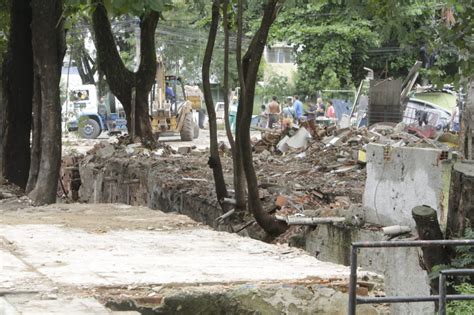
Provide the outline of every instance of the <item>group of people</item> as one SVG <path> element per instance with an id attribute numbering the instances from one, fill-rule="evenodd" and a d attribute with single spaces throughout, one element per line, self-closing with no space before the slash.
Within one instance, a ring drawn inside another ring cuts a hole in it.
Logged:
<path id="1" fill-rule="evenodd" d="M 286 107 L 282 109 L 281 105 L 276 96 L 273 96 L 271 101 L 266 106 L 262 104 L 262 112 L 261 127 L 273 128 L 276 123 L 285 118 L 290 118 L 294 121 L 309 120 L 314 120 L 319 117 L 324 117 L 333 120 L 337 119 L 336 113 L 332 101 L 328 100 L 326 106 L 323 102 L 322 98 L 317 98 L 316 103 L 310 103 L 307 110 L 304 109 L 304 105 L 297 94 L 292 98 L 288 98 Z"/>

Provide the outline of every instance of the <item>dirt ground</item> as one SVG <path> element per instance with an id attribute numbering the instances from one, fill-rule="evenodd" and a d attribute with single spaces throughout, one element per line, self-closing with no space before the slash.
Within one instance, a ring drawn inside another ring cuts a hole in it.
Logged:
<path id="1" fill-rule="evenodd" d="M 306 149 L 292 150 L 284 154 L 273 152 L 272 146 L 254 153 L 254 163 L 259 183 L 261 199 L 264 209 L 277 209 L 276 214 L 282 216 L 300 214 L 319 216 L 350 216 L 352 212 L 346 211 L 350 206 L 361 204 L 366 176 L 364 166 L 356 163 L 352 158 L 353 151 L 358 149 L 352 145 L 336 146 L 328 146 L 320 141 L 311 140 Z M 112 173 L 105 176 L 114 176 L 114 169 L 120 172 L 129 172 L 122 168 L 131 168 L 131 173 L 135 172 L 142 183 L 148 182 L 147 175 L 159 174 L 159 181 L 166 186 L 213 203 L 217 202 L 212 171 L 207 164 L 208 158 L 209 132 L 201 129 L 200 138 L 190 143 L 180 141 L 175 137 L 161 137 L 161 143 L 166 147 L 153 152 L 134 144 L 128 146 L 116 144 L 117 138 L 88 140 L 69 138 L 64 145 L 65 155 L 68 152 L 76 154 L 89 149 L 85 164 L 90 163 L 91 169 L 109 169 Z M 233 189 L 233 176 L 231 152 L 228 145 L 223 145 L 220 152 L 225 179 L 229 190 Z M 253 218 L 249 214 L 238 220 L 229 219 L 234 223 L 233 230 L 238 230 Z M 101 202 L 122 202 L 128 204 L 145 204 L 109 196 Z M 260 146 L 262 133 L 255 130 L 252 135 L 256 147 Z M 96 203 L 94 195 L 81 196 L 81 199 Z M 219 140 L 226 144 L 227 140 L 224 131 L 219 131 Z M 192 147 L 191 152 L 180 154 L 179 147 Z M 150 173 L 139 175 L 140 169 L 149 169 Z M 107 185 L 105 192 L 111 194 L 114 190 Z M 286 241 L 283 235 L 282 243 Z"/>
<path id="2" fill-rule="evenodd" d="M 185 215 L 171 214 L 167 214 L 160 211 L 154 211 L 144 207 L 133 207 L 128 205 L 118 204 L 96 204 L 92 205 L 88 204 L 62 204 L 60 203 L 43 207 L 29 207 L 14 210 L 3 207 L 0 201 L 0 224 L 14 225 L 25 224 L 39 224 L 62 225 L 71 228 L 78 228 L 86 230 L 89 232 L 102 233 L 112 230 L 165 230 L 193 228 L 191 227 L 202 226 Z"/>
<path id="3" fill-rule="evenodd" d="M 68 132 L 63 135 L 63 155 L 66 154 L 77 153 L 84 154 L 91 149 L 94 145 L 103 141 L 106 141 L 110 143 L 116 143 L 118 140 L 116 136 L 109 136 L 105 133 L 103 133 L 96 139 L 83 139 L 79 138 L 77 133 L 73 132 Z M 180 147 L 185 146 L 189 146 L 194 147 L 199 150 L 204 150 L 209 147 L 209 130 L 201 129 L 198 138 L 191 141 L 181 141 L 179 134 L 172 136 L 160 136 L 159 142 L 170 146 L 176 150 Z M 226 143 L 228 146 L 228 140 L 224 130 L 218 130 L 218 141 Z M 260 132 L 256 131 L 251 132 L 252 137 L 260 137 Z"/>

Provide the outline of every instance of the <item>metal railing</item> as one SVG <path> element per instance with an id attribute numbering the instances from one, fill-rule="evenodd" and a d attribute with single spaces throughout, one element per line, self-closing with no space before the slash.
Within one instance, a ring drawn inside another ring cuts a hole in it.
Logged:
<path id="1" fill-rule="evenodd" d="M 380 248 L 403 247 L 430 247 L 453 246 L 474 246 L 474 240 L 441 240 L 423 241 L 419 241 L 389 241 L 367 242 L 352 242 L 351 251 L 350 279 L 349 288 L 349 300 L 348 315 L 356 315 L 356 308 L 357 304 L 399 303 L 414 302 L 440 302 L 440 312 L 442 305 L 446 310 L 446 301 L 455 300 L 474 300 L 474 295 L 446 295 L 446 276 L 451 275 L 461 275 L 474 274 L 474 270 L 468 269 L 446 270 L 440 274 L 440 295 L 423 296 L 401 297 L 356 297 L 357 279 L 357 256 L 359 248 Z"/>
<path id="2" fill-rule="evenodd" d="M 446 315 L 446 301 L 449 300 L 450 295 L 447 295 L 446 284 L 446 276 L 470 276 L 474 275 L 474 269 L 450 269 L 448 270 L 444 270 L 440 271 L 439 280 L 439 315 Z M 456 300 L 472 300 L 472 295 L 457 295 L 458 299 Z"/>

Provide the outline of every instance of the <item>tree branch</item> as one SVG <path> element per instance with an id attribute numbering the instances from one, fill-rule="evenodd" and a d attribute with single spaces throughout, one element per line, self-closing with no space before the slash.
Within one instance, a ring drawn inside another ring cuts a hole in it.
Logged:
<path id="1" fill-rule="evenodd" d="M 159 21 L 160 13 L 155 11 L 152 11 L 144 15 L 144 16 L 140 21 L 140 63 L 139 68 L 137 73 L 138 77 L 145 77 L 147 81 L 153 80 L 156 73 L 157 64 L 155 39 L 155 33 L 156 27 Z"/>
<path id="2" fill-rule="evenodd" d="M 108 18 L 106 9 L 102 0 L 93 0 L 92 4 L 96 7 L 92 16 L 92 24 L 95 35 L 95 43 L 97 50 L 97 60 L 100 68 L 105 73 L 112 90 L 117 91 L 121 90 L 121 84 L 132 79 L 134 74 L 126 68 L 119 54 L 115 40 L 113 36 L 110 22 Z M 112 79 L 117 73 L 119 78 Z M 123 91 L 127 93 L 131 91 Z"/>

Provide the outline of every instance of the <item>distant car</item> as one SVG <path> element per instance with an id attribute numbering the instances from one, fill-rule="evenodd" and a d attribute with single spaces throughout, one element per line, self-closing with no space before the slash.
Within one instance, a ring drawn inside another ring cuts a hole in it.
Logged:
<path id="1" fill-rule="evenodd" d="M 451 117 L 451 113 L 447 110 L 441 107 L 430 102 L 414 98 L 410 98 L 407 104 L 406 108 L 404 112 L 403 121 L 406 124 L 410 124 L 417 123 L 421 120 L 426 124 L 434 127 L 439 130 L 447 128 L 450 122 Z"/>

